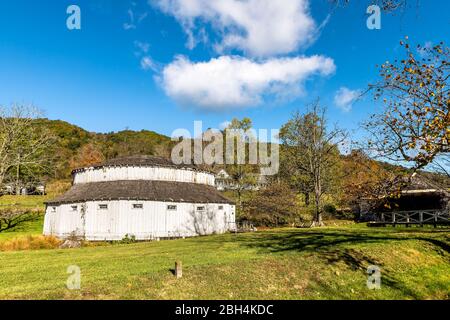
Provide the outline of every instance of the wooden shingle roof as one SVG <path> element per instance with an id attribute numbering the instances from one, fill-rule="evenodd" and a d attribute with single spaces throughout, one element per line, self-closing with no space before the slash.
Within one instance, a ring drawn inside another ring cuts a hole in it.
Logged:
<path id="1" fill-rule="evenodd" d="M 201 184 L 166 181 L 141 181 L 125 180 L 123 181 L 97 182 L 93 183 L 77 184 L 73 185 L 71 189 L 61 196 L 51 201 L 46 202 L 49 205 L 54 205 L 68 203 L 76 203 L 88 201 L 128 200 L 175 202 L 200 203 L 210 203 L 233 204 L 233 202 L 223 196 L 212 186 Z"/>
<path id="2" fill-rule="evenodd" d="M 408 192 L 408 191 L 437 192 L 448 192 L 450 187 L 448 184 L 434 181 L 425 175 L 419 173 L 414 175 L 408 179 L 404 179 L 404 185 L 402 191 Z"/>

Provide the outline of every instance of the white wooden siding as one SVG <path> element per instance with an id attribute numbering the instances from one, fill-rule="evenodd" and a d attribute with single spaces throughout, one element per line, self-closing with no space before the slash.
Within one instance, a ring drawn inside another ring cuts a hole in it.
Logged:
<path id="1" fill-rule="evenodd" d="M 215 179 L 214 174 L 186 169 L 182 169 L 158 167 L 141 167 L 131 166 L 127 167 L 122 167 L 87 168 L 85 171 L 74 173 L 74 184 L 96 182 L 114 181 L 123 180 L 146 180 L 169 181 L 195 183 L 204 184 L 214 186 L 215 184 Z"/>
<path id="2" fill-rule="evenodd" d="M 176 203 L 149 201 L 120 201 L 103 202 L 93 201 L 78 204 L 77 213 L 71 210 L 72 204 L 58 205 L 55 213 L 50 205 L 46 211 L 44 225 L 44 235 L 54 235 L 61 238 L 66 238 L 72 234 L 83 237 L 87 240 L 121 240 L 127 235 L 134 235 L 137 240 L 149 240 L 157 238 L 178 237 L 187 237 L 217 233 L 222 233 L 235 229 L 235 206 L 228 204 L 210 204 Z M 143 203 L 143 209 L 133 209 L 133 203 Z M 167 205 L 176 205 L 178 210 L 168 210 Z M 108 204 L 108 209 L 99 209 L 99 204 Z M 201 211 L 196 210 L 198 206 L 205 208 Z M 219 206 L 223 206 L 223 210 L 219 210 Z"/>

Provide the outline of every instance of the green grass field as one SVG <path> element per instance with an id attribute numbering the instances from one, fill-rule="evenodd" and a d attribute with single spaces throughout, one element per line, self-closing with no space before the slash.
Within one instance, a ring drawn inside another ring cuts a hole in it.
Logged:
<path id="1" fill-rule="evenodd" d="M 449 229 L 390 228 L 384 229 L 370 229 L 363 225 L 352 225 L 343 227 L 328 227 L 316 229 L 284 229 L 242 234 L 230 234 L 166 241 L 65 249 L 0 252 L 0 299 L 449 299 L 450 279 Z M 67 267 L 75 264 L 81 268 L 81 290 L 66 289 Z M 381 269 L 381 290 L 369 290 L 366 285 L 368 265 L 378 265 Z M 171 271 L 176 260 L 183 261 L 183 278 L 176 280 Z"/>
<path id="2" fill-rule="evenodd" d="M 0 252 L 0 299 L 448 299 L 450 295 L 450 229 L 390 228 L 371 229 L 361 223 L 313 229 L 280 229 L 244 234 L 229 234 L 195 238 L 131 244 L 108 244 L 100 246 L 89 246 L 78 249 L 63 249 L 12 251 Z M 0 243 L 42 233 L 43 217 L 0 234 Z M 0 206 L 9 207 L 43 208 L 46 197 L 1 197 Z M 70 290 L 66 289 L 67 267 L 77 265 L 81 270 L 81 290 Z M 367 268 L 370 264 L 381 267 L 381 290 L 371 290 L 367 288 Z M 176 260 L 183 261 L 183 279 L 174 279 L 172 269 Z"/>
<path id="3" fill-rule="evenodd" d="M 38 209 L 44 213 L 45 207 L 44 202 L 53 196 L 2 196 L 0 199 L 0 208 L 4 209 L 9 208 Z M 0 233 L 0 241 L 10 240 L 16 237 L 26 236 L 31 235 L 38 235 L 42 234 L 43 226 L 43 215 L 34 221 L 27 222 L 12 229 Z"/>
<path id="4" fill-rule="evenodd" d="M 28 208 L 32 209 L 37 208 L 44 210 L 45 208 L 44 202 L 54 197 L 53 195 L 39 196 L 14 196 L 6 195 L 0 197 L 0 207 L 6 208 L 11 207 L 18 208 L 16 207 L 23 208 Z"/>

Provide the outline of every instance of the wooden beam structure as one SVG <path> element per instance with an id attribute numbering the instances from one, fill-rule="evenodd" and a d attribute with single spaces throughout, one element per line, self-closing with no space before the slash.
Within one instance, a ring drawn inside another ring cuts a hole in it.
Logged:
<path id="1" fill-rule="evenodd" d="M 386 226 L 391 225 L 395 227 L 397 225 L 404 225 L 408 227 L 412 225 L 417 225 L 421 226 L 428 225 L 433 225 L 435 228 L 439 225 L 450 225 L 450 212 L 447 210 L 414 210 L 410 211 L 402 211 L 384 212 L 380 214 L 380 221 L 369 222 L 367 226 Z"/>

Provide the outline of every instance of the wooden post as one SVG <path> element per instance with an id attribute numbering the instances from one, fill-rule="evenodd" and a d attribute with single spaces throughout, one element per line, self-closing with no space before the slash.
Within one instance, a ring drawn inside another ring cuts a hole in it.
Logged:
<path id="1" fill-rule="evenodd" d="M 392 218 L 393 226 L 396 227 L 396 223 L 395 212 L 392 212 Z"/>
<path id="2" fill-rule="evenodd" d="M 435 210 L 434 217 L 434 228 L 437 228 L 438 214 L 437 210 L 436 212 Z"/>
<path id="3" fill-rule="evenodd" d="M 419 216 L 420 226 L 423 227 L 423 212 L 419 212 Z"/>
<path id="4" fill-rule="evenodd" d="M 410 226 L 409 222 L 410 224 L 410 218 L 409 213 L 406 213 L 406 223 L 407 221 L 406 227 L 409 227 Z"/>
<path id="5" fill-rule="evenodd" d="M 175 275 L 177 279 L 182 277 L 182 263 L 181 261 L 177 261 L 176 263 L 175 261 Z"/>

